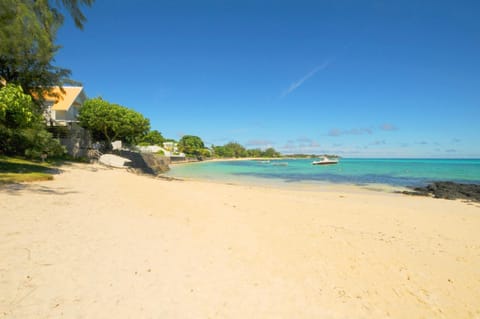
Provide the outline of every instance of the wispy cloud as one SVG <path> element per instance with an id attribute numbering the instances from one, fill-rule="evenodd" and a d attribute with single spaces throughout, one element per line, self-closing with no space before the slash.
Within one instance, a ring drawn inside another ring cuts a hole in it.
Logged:
<path id="1" fill-rule="evenodd" d="M 383 131 L 394 131 L 398 130 L 398 127 L 392 124 L 388 123 L 385 123 L 379 126 L 361 127 L 347 129 L 333 128 L 329 130 L 328 135 L 329 136 L 336 137 L 346 135 L 362 135 L 366 134 L 370 135 L 380 130 Z"/>
<path id="2" fill-rule="evenodd" d="M 344 135 L 355 135 L 372 134 L 373 130 L 370 128 L 356 128 L 348 129 L 344 130 L 336 128 L 332 128 L 328 133 L 329 136 L 336 137 Z"/>
<path id="3" fill-rule="evenodd" d="M 307 137 L 300 137 L 296 139 L 297 142 L 304 143 L 311 143 L 312 141 L 312 139 Z"/>
<path id="4" fill-rule="evenodd" d="M 384 140 L 377 140 L 371 143 L 370 144 L 370 145 L 374 145 L 376 146 L 381 145 L 385 145 L 386 143 L 386 141 Z"/>
<path id="5" fill-rule="evenodd" d="M 280 146 L 280 150 L 288 153 L 317 152 L 319 151 L 320 145 L 316 140 L 306 137 L 300 137 L 294 140 L 288 140 L 286 144 L 281 147 Z"/>
<path id="6" fill-rule="evenodd" d="M 399 129 L 394 125 L 390 123 L 385 123 L 380 126 L 380 128 L 381 130 L 386 131 L 394 131 Z"/>
<path id="7" fill-rule="evenodd" d="M 342 130 L 336 128 L 332 128 L 328 133 L 329 136 L 338 137 L 336 136 L 341 136 L 342 134 Z"/>
<path id="8" fill-rule="evenodd" d="M 328 60 L 326 61 L 320 65 L 319 65 L 314 68 L 301 78 L 295 82 L 292 83 L 289 88 L 284 91 L 281 96 L 282 99 L 294 91 L 298 88 L 307 80 L 312 77 L 318 72 L 328 67 L 331 62 L 332 61 Z"/>

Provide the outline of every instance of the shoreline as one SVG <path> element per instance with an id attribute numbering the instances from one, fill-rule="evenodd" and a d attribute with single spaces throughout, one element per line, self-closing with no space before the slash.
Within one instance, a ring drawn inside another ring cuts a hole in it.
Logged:
<path id="1" fill-rule="evenodd" d="M 170 181 L 138 175 L 97 165 L 74 164 L 60 167 L 61 172 L 53 181 L 0 187 L 0 233 L 3 239 L 0 250 L 0 313 L 6 318 L 62 317 L 67 318 L 183 318 L 386 318 L 476 318 L 480 313 L 480 233 L 480 205 L 468 203 L 371 191 L 353 191 L 334 189 L 319 192 L 191 181 Z"/>
<path id="2" fill-rule="evenodd" d="M 217 158 L 201 160 L 187 161 L 182 161 L 172 162 L 169 164 L 174 165 L 191 164 L 198 163 L 219 162 L 243 161 L 254 161 L 275 160 L 285 160 L 288 158 L 253 158 L 247 157 L 245 158 Z M 294 158 L 290 158 L 288 159 L 292 159 Z"/>
<path id="3" fill-rule="evenodd" d="M 179 181 L 194 182 L 199 183 L 221 185 L 230 185 L 244 187 L 252 187 L 274 189 L 282 190 L 303 191 L 313 192 L 324 191 L 333 192 L 337 191 L 358 192 L 380 192 L 393 194 L 408 191 L 409 187 L 387 185 L 389 184 L 374 183 L 361 185 L 350 183 L 317 182 L 302 182 L 288 183 L 284 181 L 270 181 L 268 184 L 265 180 L 257 181 L 253 178 L 235 181 L 209 178 L 177 177 L 162 173 L 156 178 L 165 179 L 173 179 Z M 408 194 L 403 195 L 407 196 Z"/>
<path id="4" fill-rule="evenodd" d="M 233 174 L 222 173 L 221 176 L 216 173 L 206 173 L 201 170 L 203 176 L 198 176 L 190 177 L 185 174 L 175 174 L 175 166 L 179 167 L 189 163 L 179 163 L 174 165 L 170 171 L 164 173 L 166 176 L 185 179 L 186 180 L 203 181 L 217 183 L 248 185 L 252 184 L 256 185 L 287 189 L 304 188 L 308 188 L 314 191 L 318 190 L 322 191 L 326 188 L 351 188 L 368 189 L 377 191 L 401 193 L 408 195 L 414 195 L 429 196 L 437 198 L 470 200 L 480 202 L 480 184 L 478 181 L 439 179 L 435 178 L 429 180 L 425 177 L 419 178 L 415 182 L 415 177 L 411 176 L 400 177 L 391 176 L 392 180 L 399 179 L 395 182 L 380 182 L 367 180 L 362 182 L 358 182 L 345 176 L 339 175 L 339 180 L 331 180 L 320 178 L 309 178 L 301 177 L 304 172 L 300 173 L 300 177 L 292 173 L 284 176 L 280 173 L 276 173 L 271 176 L 264 177 L 261 173 L 252 172 L 248 177 L 241 174 Z M 205 164 L 219 162 L 246 161 L 280 161 L 297 160 L 297 158 L 230 158 L 228 159 L 214 159 L 206 161 L 194 162 Z M 411 184 L 405 183 L 402 179 L 411 179 Z M 442 191 L 437 190 L 437 184 L 442 184 Z M 300 160 L 306 160 L 303 158 L 298 158 Z"/>

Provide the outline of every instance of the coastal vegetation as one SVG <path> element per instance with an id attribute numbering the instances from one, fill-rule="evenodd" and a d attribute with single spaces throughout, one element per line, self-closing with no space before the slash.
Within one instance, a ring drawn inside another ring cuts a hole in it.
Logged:
<path id="1" fill-rule="evenodd" d="M 184 135 L 178 143 L 178 147 L 179 151 L 185 153 L 187 156 L 200 158 L 204 157 L 208 157 L 211 153 L 206 149 L 203 141 L 200 137 L 192 135 Z"/>
<path id="2" fill-rule="evenodd" d="M 28 0 L 1 0 L 0 5 L 0 183 L 13 182 L 20 182 L 52 179 L 51 168 L 44 160 L 65 156 L 65 149 L 52 135 L 47 129 L 45 120 L 43 116 L 45 96 L 57 97 L 52 91 L 53 87 L 77 83 L 69 78 L 72 71 L 54 64 L 54 58 L 60 47 L 55 41 L 58 30 L 64 22 L 64 13 L 68 13 L 78 28 L 82 29 L 86 19 L 82 11 L 81 6 L 91 6 L 95 0 L 32 1 Z M 42 158 L 42 162 L 29 161 Z"/>
<path id="3" fill-rule="evenodd" d="M 187 157 L 194 157 L 198 159 L 217 158 L 249 158 L 247 157 L 258 158 L 266 157 L 270 158 L 281 157 L 281 154 L 273 148 L 269 148 L 262 150 L 258 148 L 252 149 L 246 149 L 244 146 L 237 142 L 232 142 L 219 146 L 212 145 L 209 149 L 205 147 L 203 140 L 200 137 L 191 135 L 184 135 L 180 140 L 178 144 L 179 150 L 187 155 Z"/>
<path id="4" fill-rule="evenodd" d="M 80 111 L 79 116 L 80 125 L 90 131 L 94 140 L 102 140 L 107 142 L 107 148 L 114 140 L 121 140 L 130 144 L 138 142 L 149 133 L 150 127 L 149 120 L 139 113 L 126 107 L 116 104 L 111 103 L 101 98 L 94 98 L 86 101 Z"/>
<path id="5" fill-rule="evenodd" d="M 29 0 L 1 0 L 0 6 L 0 87 L 2 86 L 1 82 L 19 84 L 25 93 L 31 95 L 39 108 L 46 92 L 51 91 L 52 86 L 60 86 L 71 83 L 70 77 L 71 70 L 54 65 L 54 58 L 60 47 L 55 41 L 57 32 L 64 22 L 64 16 L 62 12 L 68 12 L 74 21 L 77 27 L 81 29 L 86 21 L 80 6 L 91 6 L 94 0 L 33 1 Z"/>
<path id="6" fill-rule="evenodd" d="M 139 145 L 157 145 L 162 146 L 164 141 L 166 141 L 162 134 L 157 130 L 150 130 L 146 135 L 141 138 Z"/>
<path id="7" fill-rule="evenodd" d="M 20 156 L 25 156 L 29 158 L 38 158 L 43 154 L 51 157 L 55 157 L 63 155 L 64 149 L 56 139 L 47 131 L 42 115 L 35 106 L 31 97 L 23 92 L 22 88 L 18 85 L 12 84 L 8 84 L 0 89 L 0 154 Z"/>
<path id="8" fill-rule="evenodd" d="M 230 142 L 222 146 L 213 146 L 212 144 L 212 149 L 215 157 L 220 158 L 242 158 L 251 157 L 255 158 L 266 157 L 270 158 L 277 157 L 281 157 L 281 154 L 273 148 L 269 148 L 262 150 L 257 148 L 253 149 L 247 149 L 239 143 L 235 142 Z"/>
<path id="9" fill-rule="evenodd" d="M 42 104 L 45 95 L 50 95 L 53 86 L 60 86 L 73 82 L 69 78 L 70 70 L 54 65 L 54 58 L 60 46 L 55 43 L 56 34 L 64 19 L 62 12 L 68 12 L 73 19 L 77 27 L 81 29 L 86 20 L 81 9 L 82 5 L 90 6 L 95 1 L 91 0 L 36 1 L 24 0 L 1 0 L 0 5 L 0 155 L 26 156 L 28 158 L 38 158 L 42 156 L 60 156 L 64 154 L 64 149 L 60 144 L 46 129 L 46 124 L 43 118 L 43 111 Z"/>

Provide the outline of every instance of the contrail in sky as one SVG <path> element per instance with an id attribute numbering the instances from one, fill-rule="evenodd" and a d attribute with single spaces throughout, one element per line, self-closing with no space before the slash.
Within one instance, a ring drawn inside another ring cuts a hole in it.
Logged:
<path id="1" fill-rule="evenodd" d="M 288 95 L 294 91 L 299 87 L 307 80 L 312 77 L 318 72 L 326 68 L 331 62 L 332 61 L 328 60 L 327 61 L 313 69 L 299 80 L 291 84 L 289 88 L 282 93 L 281 98 L 283 98 Z"/>

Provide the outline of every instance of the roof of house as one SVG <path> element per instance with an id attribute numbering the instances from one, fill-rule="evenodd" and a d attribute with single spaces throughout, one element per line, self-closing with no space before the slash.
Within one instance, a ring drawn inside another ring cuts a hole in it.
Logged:
<path id="1" fill-rule="evenodd" d="M 69 109 L 74 103 L 77 97 L 82 93 L 83 87 L 63 87 L 64 92 L 63 94 L 59 87 L 54 87 L 50 94 L 45 97 L 45 100 L 50 101 L 54 101 L 52 108 L 52 110 L 61 111 L 65 111 Z M 53 94 L 58 95 L 58 97 L 52 96 Z"/>

